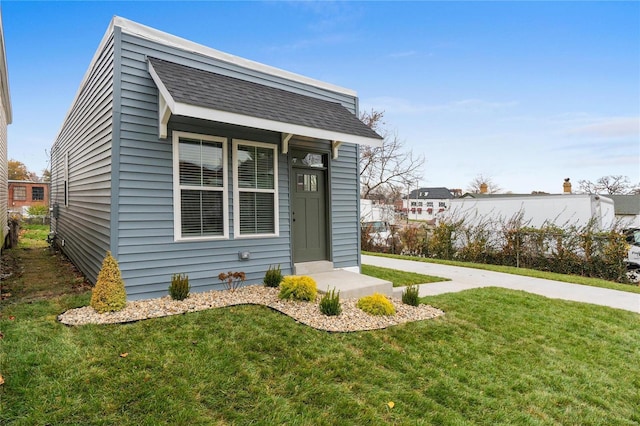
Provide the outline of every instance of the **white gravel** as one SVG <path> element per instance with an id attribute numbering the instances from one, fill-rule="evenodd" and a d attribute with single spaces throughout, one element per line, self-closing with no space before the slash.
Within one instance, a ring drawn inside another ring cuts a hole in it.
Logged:
<path id="1" fill-rule="evenodd" d="M 184 301 L 176 301 L 167 296 L 160 298 L 129 302 L 122 311 L 99 314 L 90 306 L 68 310 L 57 317 L 60 322 L 67 325 L 102 324 L 124 323 L 235 305 L 248 304 L 264 305 L 287 315 L 299 322 L 320 330 L 336 332 L 345 332 L 380 329 L 403 323 L 434 318 L 444 314 L 444 312 L 428 305 L 411 306 L 403 304 L 400 299 L 391 299 L 396 309 L 396 314 L 392 316 L 372 316 L 356 307 L 357 299 L 341 300 L 342 312 L 339 316 L 324 316 L 319 309 L 319 299 L 315 302 L 298 302 L 278 299 L 278 288 L 268 288 L 261 285 L 244 286 L 234 291 L 214 291 L 192 294 Z"/>

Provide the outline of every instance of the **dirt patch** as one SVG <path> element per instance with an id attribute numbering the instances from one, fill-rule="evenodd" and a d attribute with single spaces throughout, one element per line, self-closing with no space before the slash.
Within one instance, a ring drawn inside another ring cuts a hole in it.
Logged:
<path id="1" fill-rule="evenodd" d="M 0 286 L 3 302 L 24 302 L 33 301 L 55 297 L 67 294 L 82 293 L 91 289 L 91 285 L 64 255 L 58 252 L 53 253 L 47 248 L 14 248 L 3 252 L 1 260 L 2 272 L 0 276 Z"/>

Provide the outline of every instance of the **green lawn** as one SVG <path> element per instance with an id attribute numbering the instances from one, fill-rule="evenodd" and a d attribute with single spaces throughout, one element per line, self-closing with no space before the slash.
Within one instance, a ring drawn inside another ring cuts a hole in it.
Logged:
<path id="1" fill-rule="evenodd" d="M 425 275 L 417 273 L 386 268 L 369 265 L 361 265 L 361 273 L 370 276 L 392 282 L 393 287 L 407 286 L 415 284 L 421 284 L 446 281 L 450 281 L 450 279 L 435 276 Z"/>
<path id="2" fill-rule="evenodd" d="M 68 308 L 88 304 L 88 294 L 4 306 L 0 320 L 0 372 L 6 381 L 0 388 L 0 424 L 109 424 L 129 425 L 152 424 L 426 424 L 606 424 L 631 425 L 640 423 L 640 347 L 638 343 L 639 315 L 585 304 L 559 301 L 507 290 L 486 288 L 428 298 L 427 302 L 447 311 L 443 318 L 392 327 L 381 331 L 338 334 L 316 331 L 265 307 L 245 306 L 219 309 L 123 325 L 67 327 L 56 322 L 56 315 Z"/>
<path id="3" fill-rule="evenodd" d="M 37 248 L 48 247 L 48 244 L 46 240 L 50 230 L 49 225 L 25 224 L 21 224 L 21 229 L 18 246 L 20 248 Z"/>
<path id="4" fill-rule="evenodd" d="M 367 255 L 385 257 L 429 263 L 439 264 L 464 267 L 487 270 L 512 274 L 546 279 L 564 282 L 573 283 L 591 286 L 617 290 L 640 294 L 640 286 L 636 284 L 623 284 L 595 278 L 541 271 L 537 270 L 507 266 L 475 263 L 409 256 L 368 252 L 362 252 Z"/>

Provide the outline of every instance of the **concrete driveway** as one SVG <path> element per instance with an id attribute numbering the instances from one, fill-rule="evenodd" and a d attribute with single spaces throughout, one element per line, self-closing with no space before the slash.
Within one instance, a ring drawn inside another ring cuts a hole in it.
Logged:
<path id="1" fill-rule="evenodd" d="M 521 290 L 551 298 L 595 304 L 640 313 L 640 294 L 542 279 L 476 269 L 450 266 L 414 261 L 401 260 L 383 257 L 363 255 L 362 260 L 363 264 L 414 272 L 429 275 L 438 276 L 451 279 L 451 281 L 419 285 L 421 297 L 484 287 L 499 287 L 517 290 Z M 403 289 L 394 287 L 394 295 L 400 297 Z"/>

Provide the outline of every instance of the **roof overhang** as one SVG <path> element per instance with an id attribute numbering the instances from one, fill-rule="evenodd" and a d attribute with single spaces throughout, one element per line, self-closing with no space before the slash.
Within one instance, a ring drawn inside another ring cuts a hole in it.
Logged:
<path id="1" fill-rule="evenodd" d="M 159 108 L 158 112 L 159 126 L 158 133 L 160 138 L 165 139 L 168 135 L 168 123 L 172 115 L 177 115 L 231 124 L 282 133 L 283 151 L 286 152 L 286 147 L 291 136 L 295 135 L 331 141 L 334 157 L 337 157 L 337 149 L 341 143 L 349 143 L 361 145 L 382 146 L 382 138 L 351 134 L 336 130 L 316 128 L 288 122 L 264 118 L 178 101 L 174 98 L 151 62 L 148 60 L 148 70 L 159 91 Z"/>

